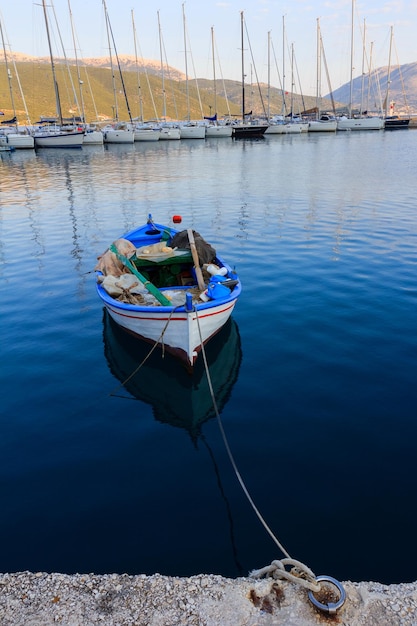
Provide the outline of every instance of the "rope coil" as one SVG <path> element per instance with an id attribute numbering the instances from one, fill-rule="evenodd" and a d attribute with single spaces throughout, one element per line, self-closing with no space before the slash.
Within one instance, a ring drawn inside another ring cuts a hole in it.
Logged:
<path id="1" fill-rule="evenodd" d="M 290 558 L 285 558 L 281 560 L 274 560 L 271 564 L 260 569 L 254 570 L 250 572 L 249 576 L 257 579 L 270 576 L 275 579 L 284 579 L 296 583 L 312 592 L 316 592 L 320 591 L 321 587 L 316 581 L 316 577 L 312 570 L 300 561 Z M 290 571 L 285 570 L 286 566 L 293 566 Z"/>

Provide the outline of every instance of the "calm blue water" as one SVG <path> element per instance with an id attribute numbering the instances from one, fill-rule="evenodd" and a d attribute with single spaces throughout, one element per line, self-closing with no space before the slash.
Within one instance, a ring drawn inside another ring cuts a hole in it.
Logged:
<path id="1" fill-rule="evenodd" d="M 167 142 L 66 151 L 2 154 L 0 162 L 0 385 L 1 395 L 0 438 L 0 571 L 120 572 L 189 575 L 204 572 L 236 577 L 282 556 L 257 519 L 237 482 L 223 443 L 202 371 L 190 382 L 170 360 L 153 359 L 124 389 L 121 384 L 144 358 L 142 349 L 107 320 L 95 291 L 95 258 L 118 236 L 142 222 L 150 211 L 159 223 L 181 213 L 184 228 L 194 227 L 237 268 L 244 288 L 231 323 L 210 349 L 210 365 L 223 423 L 236 463 L 259 510 L 288 552 L 317 572 L 345 580 L 376 580 L 387 583 L 416 580 L 417 463 L 417 178 L 415 174 L 417 132 L 411 131 L 266 138 L 256 141 Z"/>

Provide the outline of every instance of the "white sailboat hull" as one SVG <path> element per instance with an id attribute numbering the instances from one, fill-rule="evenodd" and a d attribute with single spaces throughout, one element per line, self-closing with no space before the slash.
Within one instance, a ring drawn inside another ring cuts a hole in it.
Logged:
<path id="1" fill-rule="evenodd" d="M 299 134 L 302 132 L 308 132 L 308 123 L 300 122 L 293 122 L 275 123 L 271 122 L 265 133 L 266 135 L 271 134 Z"/>
<path id="2" fill-rule="evenodd" d="M 134 141 L 159 141 L 161 133 L 160 129 L 148 128 L 135 128 L 134 133 Z"/>
<path id="3" fill-rule="evenodd" d="M 298 134 L 302 132 L 302 129 L 300 124 L 296 123 L 289 123 L 284 125 L 285 131 L 285 133 L 290 134 Z"/>
<path id="4" fill-rule="evenodd" d="M 206 127 L 206 137 L 208 138 L 217 137 L 215 138 L 226 137 L 231 137 L 233 130 L 231 126 L 211 125 Z"/>
<path id="5" fill-rule="evenodd" d="M 337 120 L 318 120 L 309 122 L 308 132 L 335 132 L 337 129 Z"/>
<path id="6" fill-rule="evenodd" d="M 380 130 L 384 128 L 384 119 L 377 117 L 369 117 L 365 118 L 340 118 L 337 122 L 337 130 L 345 131 L 352 130 Z"/>
<path id="7" fill-rule="evenodd" d="M 283 123 L 277 123 L 271 122 L 273 123 L 270 123 L 266 131 L 265 130 L 265 135 L 276 134 L 285 134 L 286 132 L 286 128 L 287 124 Z"/>
<path id="8" fill-rule="evenodd" d="M 87 131 L 85 134 L 84 138 L 83 145 L 103 145 L 104 140 L 103 135 L 103 133 L 99 130 L 95 130 L 91 131 Z"/>
<path id="9" fill-rule="evenodd" d="M 205 126 L 191 125 L 185 125 L 180 127 L 180 139 L 205 139 L 206 135 L 206 131 Z"/>
<path id="10" fill-rule="evenodd" d="M 34 140 L 33 136 L 29 134 L 19 133 L 6 133 L 6 140 L 4 143 L 15 149 L 34 149 Z"/>
<path id="11" fill-rule="evenodd" d="M 104 131 L 103 136 L 104 143 L 121 144 L 133 144 L 134 140 L 134 134 L 133 130 L 125 129 L 109 129 Z"/>
<path id="12" fill-rule="evenodd" d="M 82 148 L 84 137 L 84 132 L 71 132 L 67 133 L 63 132 L 53 133 L 43 132 L 34 134 L 34 143 L 36 148 Z"/>
<path id="13" fill-rule="evenodd" d="M 160 140 L 180 140 L 181 136 L 179 127 L 162 127 L 161 130 L 160 136 Z"/>

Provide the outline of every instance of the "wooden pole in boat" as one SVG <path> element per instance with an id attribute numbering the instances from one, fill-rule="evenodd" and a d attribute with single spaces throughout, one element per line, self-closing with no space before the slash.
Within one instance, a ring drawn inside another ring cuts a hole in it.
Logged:
<path id="1" fill-rule="evenodd" d="M 187 229 L 188 237 L 190 243 L 190 247 L 194 263 L 198 286 L 201 291 L 204 291 L 206 287 L 204 281 L 202 274 L 201 267 L 200 268 L 198 253 L 195 244 L 194 235 L 192 229 Z"/>

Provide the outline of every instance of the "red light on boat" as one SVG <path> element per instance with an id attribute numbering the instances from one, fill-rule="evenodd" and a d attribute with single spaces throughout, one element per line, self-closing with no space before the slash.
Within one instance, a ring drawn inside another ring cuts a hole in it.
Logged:
<path id="1" fill-rule="evenodd" d="M 174 215 L 172 219 L 173 219 L 173 222 L 177 224 L 182 222 L 182 217 L 179 215 Z"/>

